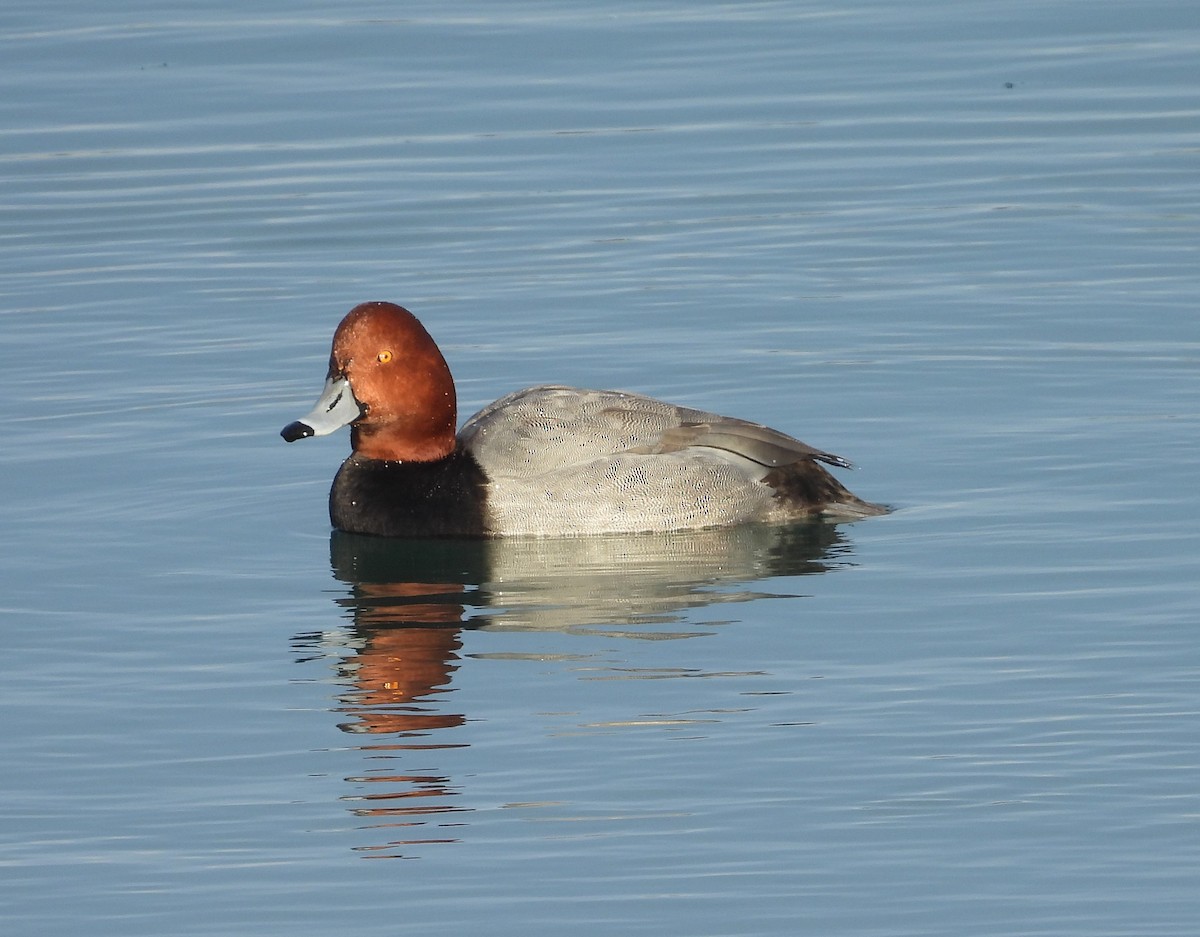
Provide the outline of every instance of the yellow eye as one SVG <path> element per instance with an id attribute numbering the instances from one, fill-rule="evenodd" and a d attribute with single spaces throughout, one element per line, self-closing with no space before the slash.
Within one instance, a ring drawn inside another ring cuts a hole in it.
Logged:
<path id="1" fill-rule="evenodd" d="M 379 353 L 376 360 L 380 363 L 386 364 L 392 360 L 392 352 L 385 350 Z"/>

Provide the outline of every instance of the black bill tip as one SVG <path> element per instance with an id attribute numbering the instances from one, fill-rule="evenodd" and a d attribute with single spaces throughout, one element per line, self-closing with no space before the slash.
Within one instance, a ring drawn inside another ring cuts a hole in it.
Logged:
<path id="1" fill-rule="evenodd" d="M 306 424 L 300 421 L 296 421 L 289 424 L 282 429 L 280 433 L 281 437 L 287 442 L 291 442 L 314 435 L 314 430 Z"/>

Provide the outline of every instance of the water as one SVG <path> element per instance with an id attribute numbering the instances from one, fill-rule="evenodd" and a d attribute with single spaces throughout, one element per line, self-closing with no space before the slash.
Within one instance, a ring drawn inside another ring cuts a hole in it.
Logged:
<path id="1" fill-rule="evenodd" d="M 628 4 L 607 0 L 583 10 L 562 3 L 149 5 L 10 4 L 0 16 L 1 367 L 7 387 L 0 606 L 4 619 L 0 912 L 7 932 L 120 934 L 573 932 L 591 934 L 1192 934 L 1198 914 L 1197 389 L 1197 28 L 1188 3 Z M 276 434 L 315 398 L 336 320 L 362 299 L 403 301 L 429 325 L 456 372 L 463 414 L 516 387 L 546 381 L 632 389 L 772 424 L 859 463 L 849 487 L 898 510 L 860 524 L 557 544 L 385 545 L 329 535 L 323 499 L 347 443 L 342 436 L 285 447 Z"/>

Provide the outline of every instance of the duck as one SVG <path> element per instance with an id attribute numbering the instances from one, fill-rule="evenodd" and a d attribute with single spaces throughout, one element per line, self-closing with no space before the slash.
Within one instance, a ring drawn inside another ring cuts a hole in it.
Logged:
<path id="1" fill-rule="evenodd" d="M 349 424 L 351 452 L 336 473 L 328 499 L 332 527 L 352 534 L 413 538 L 570 537 L 696 529 L 758 522 L 781 523 L 813 519 L 850 520 L 886 513 L 888 509 L 853 496 L 824 466 L 852 469 L 851 462 L 763 425 L 677 405 L 632 392 L 545 385 L 517 390 L 484 407 L 457 430 L 456 384 L 439 346 L 414 314 L 396 303 L 377 301 L 354 306 L 335 329 L 324 388 L 311 412 L 280 430 L 285 442 L 329 434 Z"/>

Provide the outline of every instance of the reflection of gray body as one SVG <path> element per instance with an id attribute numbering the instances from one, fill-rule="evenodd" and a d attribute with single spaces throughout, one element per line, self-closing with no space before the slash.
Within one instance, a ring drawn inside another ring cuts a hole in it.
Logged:
<path id="1" fill-rule="evenodd" d="M 472 628 L 576 630 L 580 628 L 640 626 L 644 629 L 622 633 L 640 637 L 682 637 L 696 633 L 669 628 L 689 609 L 740 602 L 776 593 L 753 587 L 757 582 L 822 573 L 845 562 L 846 546 L 838 525 L 819 522 L 788 525 L 751 524 L 714 529 L 554 539 L 519 537 L 484 540 L 422 540 L 363 536 L 334 531 L 329 542 L 334 576 L 355 587 L 354 620 L 359 627 L 420 624 L 411 613 L 415 610 L 455 611 L 457 615 L 440 617 L 438 625 L 453 620 Z"/>

